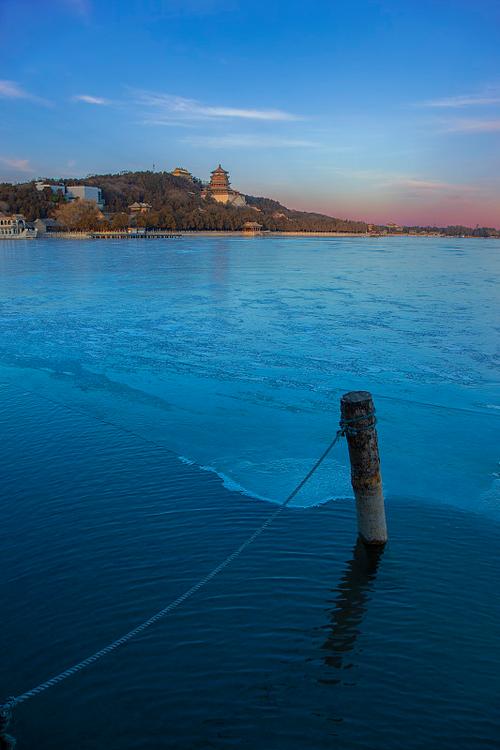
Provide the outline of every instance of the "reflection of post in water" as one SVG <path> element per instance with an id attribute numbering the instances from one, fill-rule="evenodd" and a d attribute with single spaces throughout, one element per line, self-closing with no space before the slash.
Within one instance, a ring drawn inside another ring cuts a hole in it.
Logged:
<path id="1" fill-rule="evenodd" d="M 374 583 L 378 567 L 384 548 L 380 547 L 366 546 L 359 537 L 353 551 L 353 555 L 336 590 L 335 608 L 331 615 L 331 632 L 322 647 L 328 652 L 325 656 L 325 663 L 329 666 L 339 669 L 346 667 L 345 660 L 346 655 L 354 649 L 356 639 L 360 631 L 360 626 L 367 608 L 369 595 Z"/>

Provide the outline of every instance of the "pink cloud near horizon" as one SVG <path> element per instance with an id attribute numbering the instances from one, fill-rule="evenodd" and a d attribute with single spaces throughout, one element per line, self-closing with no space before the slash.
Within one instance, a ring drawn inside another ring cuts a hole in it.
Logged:
<path id="1" fill-rule="evenodd" d="M 298 210 L 315 211 L 342 218 L 357 220 L 380 224 L 392 222 L 408 226 L 441 226 L 462 225 L 470 227 L 480 226 L 500 228 L 500 196 L 492 195 L 487 197 L 471 194 L 467 195 L 448 193 L 440 196 L 430 189 L 425 195 L 412 199 L 407 197 L 390 200 L 386 196 L 364 191 L 362 195 L 335 195 L 330 197 L 309 195 L 305 200 L 304 194 L 294 194 L 282 191 L 272 196 L 287 206 Z"/>

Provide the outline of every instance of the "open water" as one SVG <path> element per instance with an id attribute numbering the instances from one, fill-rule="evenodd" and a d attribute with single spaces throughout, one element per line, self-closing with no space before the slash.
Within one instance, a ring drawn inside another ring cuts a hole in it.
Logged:
<path id="1" fill-rule="evenodd" d="M 0 589 L 3 602 L 0 693 L 5 696 L 24 691 L 114 639 L 182 593 L 250 534 L 303 476 L 337 429 L 339 396 L 347 389 L 372 390 L 376 404 L 391 540 L 381 558 L 372 560 L 357 545 L 345 445 L 339 446 L 294 502 L 239 560 L 171 616 L 103 661 L 16 709 L 12 731 L 20 749 L 255 748 L 298 750 L 302 748 L 500 748 L 500 658 L 498 649 L 500 534 L 498 323 L 499 243 L 495 240 L 230 237 L 185 237 L 181 241 L 41 241 L 0 243 L 0 401 L 1 475 Z"/>

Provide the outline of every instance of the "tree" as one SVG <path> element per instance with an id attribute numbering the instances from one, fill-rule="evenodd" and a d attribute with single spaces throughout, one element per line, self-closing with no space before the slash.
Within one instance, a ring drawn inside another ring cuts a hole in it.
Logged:
<path id="1" fill-rule="evenodd" d="M 168 207 L 159 211 L 159 227 L 163 229 L 167 229 L 171 230 L 176 229 L 176 222 L 174 216 L 172 212 Z"/>
<path id="2" fill-rule="evenodd" d="M 82 230 L 86 231 L 99 229 L 104 219 L 102 214 L 97 206 L 93 201 L 77 199 L 71 203 L 66 203 L 59 206 L 55 212 L 55 219 L 62 225 L 68 229 L 73 230 Z"/>
<path id="3" fill-rule="evenodd" d="M 123 212 L 113 214 L 111 221 L 111 228 L 114 230 L 123 230 L 128 228 L 129 224 L 129 215 Z"/>
<path id="4" fill-rule="evenodd" d="M 145 213 L 146 212 L 141 212 L 136 215 L 135 222 L 137 227 L 145 228 L 149 226 L 150 226 L 150 216 L 149 212 Z"/>

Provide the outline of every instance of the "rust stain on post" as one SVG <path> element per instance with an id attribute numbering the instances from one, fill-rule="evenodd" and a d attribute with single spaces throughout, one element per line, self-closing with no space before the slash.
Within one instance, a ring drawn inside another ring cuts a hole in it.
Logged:
<path id="1" fill-rule="evenodd" d="M 365 543 L 371 545 L 384 545 L 388 539 L 387 532 L 377 435 L 374 404 L 371 394 L 365 391 L 353 391 L 343 395 L 341 399 L 341 423 L 344 427 L 348 445 L 351 468 L 351 481 L 356 500 L 359 533 Z"/>

